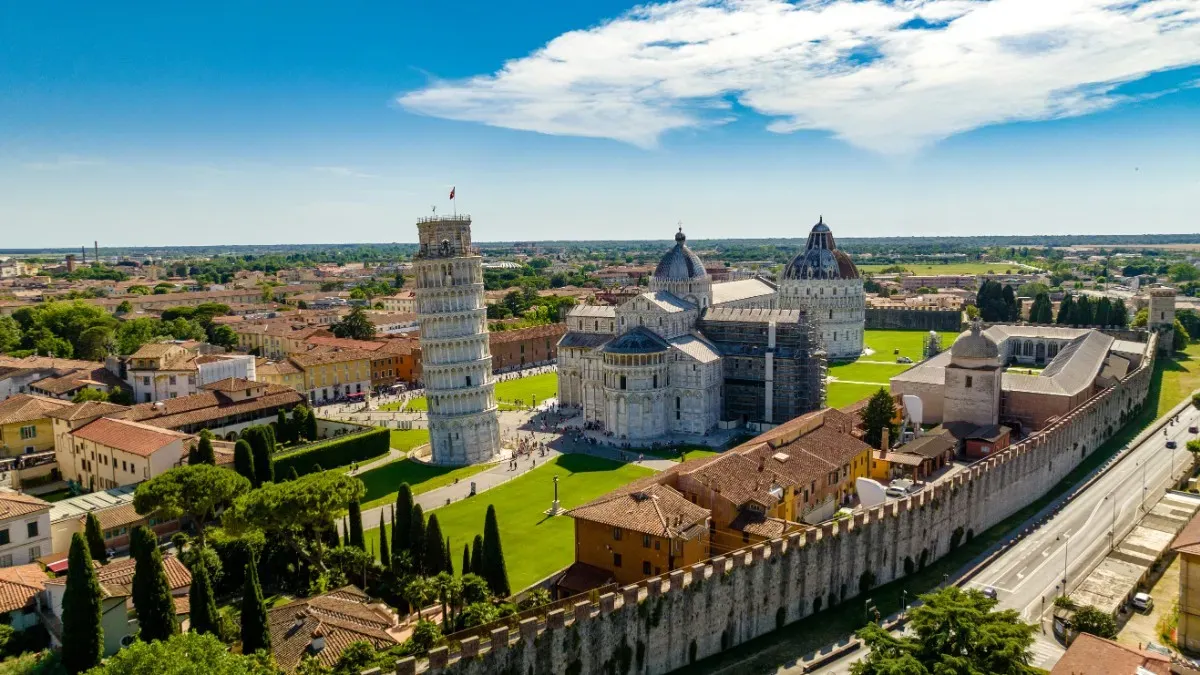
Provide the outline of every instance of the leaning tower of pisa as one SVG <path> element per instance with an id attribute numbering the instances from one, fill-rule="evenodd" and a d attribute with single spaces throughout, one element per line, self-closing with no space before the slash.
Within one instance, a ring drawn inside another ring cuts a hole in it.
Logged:
<path id="1" fill-rule="evenodd" d="M 487 324 L 481 255 L 471 244 L 471 219 L 467 215 L 425 217 L 418 221 L 419 251 L 414 257 L 416 308 L 421 333 L 422 367 L 427 399 L 433 463 L 444 465 L 463 465 L 490 461 L 499 454 L 500 438 Z"/>

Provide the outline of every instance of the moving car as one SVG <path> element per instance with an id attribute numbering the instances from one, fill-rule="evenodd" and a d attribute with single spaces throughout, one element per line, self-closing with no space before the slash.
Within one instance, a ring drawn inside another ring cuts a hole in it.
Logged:
<path id="1" fill-rule="evenodd" d="M 1168 440 L 1166 443 L 1166 447 L 1169 449 L 1175 449 L 1177 446 L 1177 442 L 1174 440 Z"/>

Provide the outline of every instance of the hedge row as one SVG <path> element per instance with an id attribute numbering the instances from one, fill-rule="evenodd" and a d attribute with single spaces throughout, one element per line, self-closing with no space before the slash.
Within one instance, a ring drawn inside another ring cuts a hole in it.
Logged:
<path id="1" fill-rule="evenodd" d="M 344 466 L 388 453 L 390 446 L 390 431 L 385 428 L 375 428 L 368 431 L 351 434 L 310 445 L 289 453 L 278 455 L 274 458 L 275 472 L 276 476 L 287 476 L 293 467 L 300 476 L 312 472 L 318 465 L 325 470 Z"/>

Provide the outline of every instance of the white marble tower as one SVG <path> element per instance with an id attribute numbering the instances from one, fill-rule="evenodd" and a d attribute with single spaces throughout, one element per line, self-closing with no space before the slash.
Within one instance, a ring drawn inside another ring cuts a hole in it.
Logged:
<path id="1" fill-rule="evenodd" d="M 422 368 L 427 397 L 433 463 L 444 465 L 468 465 L 492 460 L 499 454 L 500 438 L 487 324 L 481 255 L 471 244 L 470 215 L 425 217 L 418 221 L 419 251 L 414 257 L 416 308 L 421 334 Z"/>

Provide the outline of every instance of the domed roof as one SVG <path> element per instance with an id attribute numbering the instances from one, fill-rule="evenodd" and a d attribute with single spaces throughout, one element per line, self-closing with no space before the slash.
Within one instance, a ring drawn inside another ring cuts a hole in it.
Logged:
<path id="1" fill-rule="evenodd" d="M 796 256 L 786 267 L 783 274 L 784 279 L 808 280 L 813 279 L 859 279 L 860 275 L 856 267 L 847 254 L 837 249 L 831 230 L 823 221 L 823 216 L 811 230 L 805 250 Z"/>
<path id="2" fill-rule="evenodd" d="M 969 331 L 959 336 L 952 345 L 950 351 L 952 360 L 965 359 L 978 359 L 995 360 L 999 358 L 999 348 L 996 342 L 982 332 L 979 321 L 975 321 Z"/>
<path id="3" fill-rule="evenodd" d="M 640 354 L 662 352 L 670 348 L 669 344 L 659 336 L 644 327 L 637 327 L 609 342 L 604 348 L 606 352 L 622 354 Z"/>
<path id="4" fill-rule="evenodd" d="M 665 254 L 656 267 L 653 278 L 658 281 L 669 282 L 699 280 L 708 276 L 700 257 L 686 246 L 686 238 L 681 227 L 675 236 L 676 245 Z"/>

